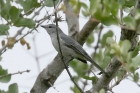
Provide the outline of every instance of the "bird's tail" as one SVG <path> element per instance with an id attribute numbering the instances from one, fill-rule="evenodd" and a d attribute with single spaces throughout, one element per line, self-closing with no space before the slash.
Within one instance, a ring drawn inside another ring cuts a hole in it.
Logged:
<path id="1" fill-rule="evenodd" d="M 93 59 L 89 58 L 88 57 L 88 61 L 89 61 L 97 68 L 103 73 L 106 74 L 106 72 L 96 63 Z"/>

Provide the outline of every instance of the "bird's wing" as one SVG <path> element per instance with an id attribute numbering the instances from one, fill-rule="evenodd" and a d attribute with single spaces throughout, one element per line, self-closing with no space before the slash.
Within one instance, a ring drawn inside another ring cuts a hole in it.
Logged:
<path id="1" fill-rule="evenodd" d="M 86 57 L 87 58 L 88 57 L 89 59 L 89 56 L 82 47 L 79 43 L 70 37 L 65 35 L 65 34 L 61 35 L 60 34 L 60 38 L 65 42 L 65 45 L 71 48 L 76 52 Z"/>

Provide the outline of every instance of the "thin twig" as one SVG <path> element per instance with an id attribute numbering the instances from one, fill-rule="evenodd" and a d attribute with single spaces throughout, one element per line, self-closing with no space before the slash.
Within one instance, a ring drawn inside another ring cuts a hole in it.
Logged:
<path id="1" fill-rule="evenodd" d="M 101 25 L 100 30 L 98 36 L 98 38 L 97 43 L 95 47 L 95 51 L 93 55 L 94 57 L 96 53 L 99 46 L 100 39 L 102 30 L 103 29 L 103 25 Z M 93 68 L 93 64 L 92 66 L 91 64 L 87 72 L 88 76 L 89 75 L 91 71 L 96 77 L 97 79 L 98 77 L 90 70 Z M 89 80 L 84 80 L 86 81 L 82 83 L 87 84 L 87 81 Z M 85 84 L 82 89 L 84 90 L 86 86 Z"/>
<path id="2" fill-rule="evenodd" d="M 83 91 L 82 90 L 74 80 L 66 64 L 63 59 L 63 56 L 60 43 L 58 32 L 58 22 L 56 19 L 56 25 L 57 39 L 59 47 L 60 54 L 62 61 L 64 64 L 66 70 L 71 79 L 75 85 L 79 90 L 81 93 L 83 93 Z M 56 10 L 55 5 L 55 0 L 53 0 L 54 6 L 55 11 Z M 57 12 L 55 12 L 55 18 L 57 19 Z"/>
<path id="3" fill-rule="evenodd" d="M 38 71 L 40 74 L 40 67 L 38 55 L 37 48 L 35 41 L 35 35 L 33 38 L 34 49 L 35 53 L 35 58 L 37 65 Z"/>
<path id="4" fill-rule="evenodd" d="M 52 83 L 48 81 L 48 82 L 52 88 L 53 87 L 58 93 L 59 91 L 52 85 L 54 84 L 50 84 Z"/>
<path id="5" fill-rule="evenodd" d="M 1 79 L 5 77 L 17 74 L 21 74 L 25 72 L 30 72 L 30 70 L 25 70 L 27 71 L 19 71 L 15 73 L 12 73 L 5 75 L 0 76 L 0 80 Z"/>
<path id="6" fill-rule="evenodd" d="M 100 30 L 98 36 L 97 45 L 96 43 L 94 55 L 94 57 L 96 53 L 99 46 L 100 39 L 102 30 L 103 29 L 103 25 L 101 23 Z"/>

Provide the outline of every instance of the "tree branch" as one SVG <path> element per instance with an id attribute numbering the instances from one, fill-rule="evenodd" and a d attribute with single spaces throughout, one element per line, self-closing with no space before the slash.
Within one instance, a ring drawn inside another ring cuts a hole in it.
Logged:
<path id="1" fill-rule="evenodd" d="M 80 33 L 77 34 L 77 41 L 82 45 L 83 45 L 87 38 L 92 32 L 95 28 L 95 27 L 101 22 L 97 20 L 92 17 L 91 17 L 84 26 L 80 32 Z"/>
<path id="2" fill-rule="evenodd" d="M 80 14 L 76 14 L 74 13 L 72 5 L 69 3 L 69 0 L 64 0 L 64 2 L 66 9 L 65 13 L 66 19 L 68 26 L 69 37 L 70 36 L 72 36 L 75 40 L 76 38 L 76 34 L 78 33 L 79 29 L 79 19 L 78 15 Z"/>

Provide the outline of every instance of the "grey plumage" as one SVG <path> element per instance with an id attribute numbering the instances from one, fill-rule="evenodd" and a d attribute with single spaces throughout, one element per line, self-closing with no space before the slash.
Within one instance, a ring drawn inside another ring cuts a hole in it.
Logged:
<path id="1" fill-rule="evenodd" d="M 102 72 L 105 73 L 105 71 L 91 58 L 82 47 L 79 43 L 72 38 L 63 33 L 61 29 L 58 27 L 58 33 L 60 40 L 59 38 L 61 47 L 62 55 L 65 56 L 69 56 L 73 58 L 75 58 L 85 63 L 88 63 L 85 61 L 89 61 L 90 62 L 97 68 Z M 58 42 L 57 38 L 56 25 L 52 24 L 47 24 L 49 25 L 42 25 L 42 27 L 46 29 L 51 38 L 52 43 L 57 52 L 60 53 Z"/>

